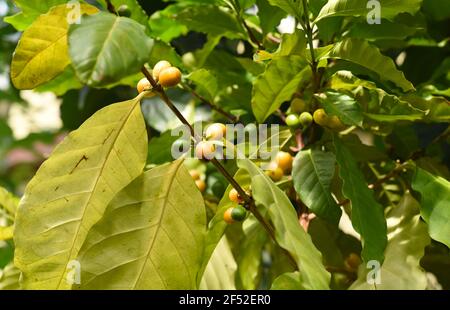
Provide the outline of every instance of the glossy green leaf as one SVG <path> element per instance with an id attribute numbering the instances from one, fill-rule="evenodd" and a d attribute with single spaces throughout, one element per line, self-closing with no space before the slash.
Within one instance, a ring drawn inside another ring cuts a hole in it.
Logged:
<path id="1" fill-rule="evenodd" d="M 309 235 L 303 229 L 300 225 L 294 208 L 285 193 L 275 185 L 267 175 L 251 161 L 247 159 L 242 159 L 238 161 L 238 166 L 248 172 L 251 178 L 252 186 L 252 195 L 256 202 L 258 209 L 262 210 L 273 223 L 275 231 L 275 239 L 280 246 L 289 252 L 295 261 L 300 272 L 301 278 L 301 286 L 306 289 L 326 289 L 329 287 L 330 275 L 326 270 L 322 263 L 322 255 L 314 246 Z"/>
<path id="2" fill-rule="evenodd" d="M 14 241 L 16 246 L 15 264 L 23 273 L 24 287 L 28 289 L 68 289 L 70 285 L 66 278 L 72 260 L 76 258 L 89 230 L 102 216 L 107 205 L 117 192 L 142 173 L 147 155 L 147 134 L 139 103 L 144 93 L 135 99 L 107 106 L 96 113 L 77 130 L 71 133 L 55 149 L 48 160 L 44 162 L 28 185 L 19 206 L 15 223 Z"/>
<path id="3" fill-rule="evenodd" d="M 72 24 L 69 30 L 69 52 L 75 70 L 79 79 L 90 86 L 102 86 L 116 82 L 125 77 L 135 73 L 139 72 L 143 64 L 148 60 L 153 44 L 153 40 L 148 37 L 144 31 L 144 27 L 135 21 L 128 18 L 120 17 L 107 13 L 100 13 L 92 16 L 82 16 L 80 24 Z"/>
<path id="4" fill-rule="evenodd" d="M 11 79 L 16 88 L 21 89 L 32 89 L 52 79 L 64 71 L 70 60 L 68 53 L 67 38 L 67 32 L 69 28 L 68 16 L 72 10 L 65 5 L 60 5 L 50 10 L 49 13 L 40 16 L 36 20 L 23 34 L 19 42 L 12 60 L 11 69 Z M 89 5 L 82 5 L 80 8 L 82 13 L 91 14 L 97 13 L 98 9 Z"/>
<path id="5" fill-rule="evenodd" d="M 174 160 L 172 153 L 172 147 L 175 142 L 179 139 L 179 136 L 172 136 L 171 130 L 162 133 L 160 137 L 153 137 L 149 142 L 148 162 L 152 164 L 156 164 L 158 165 L 166 163 Z"/>
<path id="6" fill-rule="evenodd" d="M 419 213 L 419 205 L 410 194 L 405 194 L 401 201 L 391 211 L 387 213 L 388 233 L 388 242 L 385 253 L 385 260 L 379 271 L 380 283 L 367 283 L 368 273 L 371 269 L 365 268 L 364 263 L 360 268 L 358 274 L 358 278 L 349 289 L 366 290 L 370 289 L 385 290 L 423 290 L 427 288 L 427 278 L 426 273 L 420 265 L 420 261 L 424 254 L 426 246 L 431 242 L 427 232 L 427 225 L 421 221 Z"/>
<path id="7" fill-rule="evenodd" d="M 344 145 L 338 136 L 334 136 L 334 142 L 336 157 L 339 167 L 339 175 L 343 182 L 343 193 L 345 197 L 351 201 L 351 217 L 353 226 L 356 231 L 360 233 L 363 246 L 362 256 L 365 261 L 376 260 L 382 263 L 384 258 L 384 252 L 387 240 L 386 233 L 386 221 L 384 217 L 382 206 L 375 200 L 372 192 L 368 187 L 363 175 L 349 150 Z"/>
<path id="8" fill-rule="evenodd" d="M 337 43 L 331 51 L 324 58 L 342 59 L 364 67 L 376 74 L 377 74 L 380 79 L 386 81 L 390 81 L 394 83 L 405 91 L 409 91 L 414 90 L 414 86 L 406 79 L 403 73 L 397 69 L 392 59 L 386 56 L 382 55 L 378 48 L 363 40 L 349 38 Z"/>
<path id="9" fill-rule="evenodd" d="M 279 57 L 279 56 L 300 55 L 304 55 L 305 53 L 307 42 L 306 36 L 304 31 L 297 29 L 294 33 L 290 34 L 283 34 L 281 42 L 277 51 L 272 55 Z"/>
<path id="10" fill-rule="evenodd" d="M 311 71 L 305 59 L 296 55 L 273 59 L 268 65 L 265 72 L 256 79 L 253 83 L 252 100 L 251 102 L 254 115 L 258 122 L 262 123 L 275 111 L 279 108 L 284 101 L 290 100 L 292 96 L 297 90 L 300 84 L 310 79 Z"/>
<path id="11" fill-rule="evenodd" d="M 415 94 L 408 94 L 399 98 L 407 102 L 414 108 L 425 112 L 425 116 L 423 118 L 424 121 L 429 122 L 439 122 L 446 123 L 450 122 L 450 107 L 449 102 L 446 98 L 442 97 L 434 96 L 427 96 L 423 98 Z"/>
<path id="12" fill-rule="evenodd" d="M 244 38 L 244 30 L 235 17 L 230 13 L 224 10 L 220 7 L 216 5 L 196 5 L 187 7 L 175 15 L 175 19 L 182 24 L 186 25 L 190 30 L 205 33 L 214 36 L 224 36 L 231 39 L 236 38 Z"/>
<path id="13" fill-rule="evenodd" d="M 425 170 L 417 167 L 412 183 L 413 189 L 421 194 L 421 215 L 424 220 L 428 224 L 430 236 L 434 239 L 445 244 L 450 248 L 450 182 L 443 178 L 438 176 L 434 176 Z"/>
<path id="14" fill-rule="evenodd" d="M 302 19 L 303 15 L 303 5 L 301 0 L 268 0 L 268 1 L 271 5 L 279 7 L 285 11 L 287 13 L 297 18 Z"/>
<path id="15" fill-rule="evenodd" d="M 271 290 L 301 290 L 305 289 L 302 286 L 301 279 L 301 275 L 298 271 L 294 271 L 296 272 L 286 273 L 281 275 L 274 280 L 271 287 Z"/>
<path id="16" fill-rule="evenodd" d="M 0 290 L 16 290 L 20 289 L 20 270 L 19 270 L 11 263 L 6 266 L 2 269 L 0 269 Z"/>
<path id="17" fill-rule="evenodd" d="M 232 253 L 229 243 L 226 237 L 223 237 L 217 245 L 208 263 L 202 278 L 201 283 L 199 288 L 202 290 L 232 290 L 236 289 L 234 281 L 237 265 Z"/>
<path id="18" fill-rule="evenodd" d="M 22 10 L 22 11 L 12 16 L 8 16 L 4 18 L 4 21 L 12 25 L 19 31 L 24 31 L 28 27 L 41 15 L 46 13 L 53 7 L 58 5 L 67 3 L 67 0 L 41 0 L 37 1 L 23 0 L 15 0 L 14 2 L 16 6 Z M 73 6 L 68 8 L 74 8 Z"/>
<path id="19" fill-rule="evenodd" d="M 327 114 L 332 115 L 337 115 L 344 124 L 354 126 L 362 127 L 363 115 L 360 106 L 353 97 L 347 94 L 339 92 L 333 91 L 326 91 L 326 92 L 315 97 L 320 101 L 323 106 Z"/>
<path id="20" fill-rule="evenodd" d="M 360 16 L 365 17 L 373 12 L 373 6 L 368 1 L 354 0 L 329 0 L 327 4 L 322 8 L 316 20 L 316 22 L 322 19 L 334 16 Z M 423 0 L 383 0 L 378 3 L 381 10 L 381 14 L 380 18 L 392 19 L 399 14 L 405 12 L 412 15 L 419 11 L 422 1 Z"/>
<path id="21" fill-rule="evenodd" d="M 337 224 L 341 215 L 341 211 L 331 194 L 331 183 L 334 175 L 336 160 L 334 154 L 330 152 L 325 152 L 318 150 L 311 149 L 300 151 L 295 157 L 293 164 L 292 175 L 293 184 L 295 189 L 303 203 L 313 212 L 319 216 L 329 220 Z"/>
<path id="22" fill-rule="evenodd" d="M 92 227 L 80 252 L 78 259 L 81 265 L 81 289 L 196 289 L 198 273 L 201 263 L 206 227 L 206 217 L 203 199 L 181 159 L 172 163 L 160 166 L 147 171 L 116 195 L 108 206 L 102 219 Z"/>

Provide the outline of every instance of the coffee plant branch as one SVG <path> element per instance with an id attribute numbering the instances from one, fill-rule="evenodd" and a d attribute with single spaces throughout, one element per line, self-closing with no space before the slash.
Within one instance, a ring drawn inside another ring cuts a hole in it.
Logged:
<path id="1" fill-rule="evenodd" d="M 182 83 L 182 88 L 189 92 L 203 103 L 224 116 L 225 117 L 230 121 L 234 123 L 238 123 L 238 118 L 230 113 L 229 113 L 213 103 L 209 101 L 205 98 L 199 94 L 191 87 L 187 84 L 186 83 Z"/>
<path id="2" fill-rule="evenodd" d="M 245 191 L 216 158 L 214 158 L 210 161 L 235 189 L 245 202 L 245 206 L 255 217 L 261 224 L 273 241 L 277 244 L 273 226 L 261 214 L 257 209 L 254 199 Z M 202 140 L 201 136 L 196 135 L 194 128 L 192 126 L 170 100 L 162 86 L 156 82 L 152 75 L 144 65 L 141 69 L 141 71 L 151 84 L 153 89 L 161 98 L 183 124 L 189 128 L 191 135 L 196 143 Z M 116 13 L 115 7 L 110 0 L 106 0 L 109 11 L 114 14 Z M 295 266 L 297 265 L 294 259 L 288 251 L 284 250 L 290 262 Z"/>

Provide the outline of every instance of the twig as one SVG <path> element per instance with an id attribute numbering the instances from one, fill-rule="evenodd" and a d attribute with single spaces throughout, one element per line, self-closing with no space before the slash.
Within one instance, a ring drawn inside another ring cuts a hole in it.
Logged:
<path id="1" fill-rule="evenodd" d="M 230 113 L 229 113 L 218 106 L 214 104 L 199 94 L 191 87 L 185 83 L 183 83 L 182 86 L 184 89 L 192 93 L 192 95 L 198 99 L 204 104 L 208 106 L 212 109 L 216 111 L 221 114 L 229 120 L 234 123 L 238 123 L 238 118 Z"/>
<path id="2" fill-rule="evenodd" d="M 257 39 L 252 30 L 248 25 L 243 17 L 241 16 L 239 4 L 237 1 L 231 1 L 231 5 L 232 9 L 236 12 L 236 16 L 238 20 L 243 26 L 246 31 L 247 35 L 248 35 L 251 42 L 252 43 L 256 45 L 260 50 L 264 50 L 265 49 L 262 43 Z"/>
<path id="3" fill-rule="evenodd" d="M 310 51 L 312 61 L 311 63 L 311 67 L 313 75 L 313 89 L 315 93 L 319 88 L 320 86 L 319 74 L 318 76 L 317 72 L 317 68 L 318 64 L 315 55 L 313 41 L 313 33 L 309 17 L 309 12 L 307 4 L 307 0 L 302 0 L 303 2 L 304 14 L 304 26 L 308 40 L 308 43 Z"/>
<path id="4" fill-rule="evenodd" d="M 375 182 L 369 185 L 368 184 L 369 189 L 375 189 L 377 188 L 392 178 L 403 172 L 403 170 L 407 168 L 409 164 L 410 163 L 406 162 L 401 164 L 396 167 L 386 175 L 383 178 L 379 179 Z"/>

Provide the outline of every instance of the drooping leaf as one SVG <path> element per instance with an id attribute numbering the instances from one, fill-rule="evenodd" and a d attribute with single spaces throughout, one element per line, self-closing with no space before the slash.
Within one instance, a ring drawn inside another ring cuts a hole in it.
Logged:
<path id="1" fill-rule="evenodd" d="M 296 156 L 293 163 L 292 177 L 295 190 L 299 195 L 303 203 L 313 212 L 319 216 L 338 224 L 341 214 L 340 209 L 331 195 L 331 183 L 334 175 L 336 159 L 333 153 L 329 152 L 325 152 L 318 150 L 308 149 L 310 150 L 300 151 Z"/>
<path id="2" fill-rule="evenodd" d="M 243 29 L 234 16 L 216 5 L 196 5 L 187 7 L 175 15 L 175 19 L 182 24 L 186 25 L 189 29 L 189 30 L 201 32 L 214 36 L 224 36 L 231 39 L 241 38 L 245 37 Z"/>
<path id="3" fill-rule="evenodd" d="M 252 106 L 253 112 L 258 122 L 262 123 L 269 116 L 280 107 L 283 102 L 289 100 L 298 88 L 302 82 L 307 81 L 311 75 L 311 71 L 305 59 L 296 55 L 273 59 L 268 65 L 265 72 L 256 79 L 253 84 L 252 101 Z"/>
<path id="4" fill-rule="evenodd" d="M 171 163 L 154 168 L 144 173 L 116 195 L 108 206 L 102 219 L 91 229 L 81 250 L 78 259 L 81 265 L 81 289 L 196 289 L 198 273 L 201 263 L 206 227 L 206 217 L 203 199 L 181 159 Z"/>
<path id="5" fill-rule="evenodd" d="M 274 280 L 270 289 L 273 290 L 302 290 L 304 289 L 302 285 L 301 279 L 301 275 L 298 271 L 294 271 L 296 272 L 285 273 L 281 275 Z"/>
<path id="6" fill-rule="evenodd" d="M 149 142 L 148 162 L 152 164 L 156 164 L 158 165 L 166 163 L 175 159 L 172 156 L 172 147 L 176 140 L 177 140 L 181 137 L 172 134 L 171 130 L 162 133 L 160 137 L 153 137 Z"/>
<path id="7" fill-rule="evenodd" d="M 351 201 L 351 214 L 352 224 L 355 230 L 360 233 L 363 246 L 362 256 L 365 261 L 376 260 L 382 264 L 384 257 L 384 252 L 387 240 L 386 233 L 386 221 L 384 217 L 382 206 L 374 199 L 373 193 L 369 189 L 362 173 L 358 167 L 351 153 L 344 145 L 338 136 L 334 136 L 334 144 L 336 153 L 336 157 L 339 167 L 339 175 L 343 182 L 343 193 L 345 197 Z"/>
<path id="8" fill-rule="evenodd" d="M 75 70 L 79 79 L 90 86 L 104 86 L 115 82 L 125 77 L 138 72 L 144 63 L 148 60 L 153 44 L 153 40 L 148 37 L 144 31 L 144 27 L 137 22 L 131 19 L 117 16 L 107 13 L 101 13 L 91 16 L 82 16 L 80 24 L 72 24 L 69 30 L 69 52 Z"/>
<path id="9" fill-rule="evenodd" d="M 0 269 L 0 290 L 16 290 L 20 289 L 20 270 L 18 269 L 11 263 L 6 266 L 2 269 Z"/>
<path id="10" fill-rule="evenodd" d="M 374 8 L 369 1 L 353 0 L 329 0 L 327 4 L 323 7 L 315 21 L 334 16 L 366 16 L 373 11 Z M 380 18 L 392 19 L 399 14 L 405 12 L 414 15 L 420 8 L 422 0 L 382 0 L 384 1 L 377 2 L 381 10 L 381 14 Z"/>
<path id="11" fill-rule="evenodd" d="M 280 246 L 290 253 L 299 269 L 301 278 L 301 286 L 306 289 L 327 289 L 329 286 L 330 276 L 322 264 L 322 257 L 320 253 L 314 246 L 309 235 L 303 229 L 300 225 L 295 211 L 291 203 L 285 193 L 275 185 L 267 175 L 251 161 L 247 159 L 239 159 L 238 166 L 248 172 L 251 178 L 252 184 L 252 195 L 255 200 L 259 210 L 263 210 L 263 214 L 267 214 L 267 218 L 271 220 L 274 226 L 275 232 L 275 239 Z"/>
<path id="12" fill-rule="evenodd" d="M 307 42 L 305 32 L 301 30 L 297 29 L 294 33 L 290 34 L 288 33 L 282 35 L 282 39 L 278 49 L 273 55 L 277 57 L 293 55 L 304 55 L 306 47 Z"/>
<path id="13" fill-rule="evenodd" d="M 21 0 L 15 0 L 14 2 L 17 7 L 19 7 L 22 11 L 12 16 L 8 16 L 4 18 L 4 21 L 12 25 L 19 31 L 23 31 L 34 22 L 36 18 L 43 14 L 47 13 L 51 8 L 58 5 L 67 3 L 67 0 L 41 0 L 37 1 Z M 72 6 L 67 6 L 70 8 L 75 8 Z"/>
<path id="14" fill-rule="evenodd" d="M 417 109 L 425 112 L 425 116 L 423 118 L 424 121 L 429 122 L 439 122 L 446 123 L 450 122 L 450 106 L 449 102 L 446 98 L 442 97 L 434 96 L 427 96 L 423 98 L 415 94 L 408 94 L 399 98 L 405 101 L 412 106 Z"/>
<path id="15" fill-rule="evenodd" d="M 440 176 L 436 176 L 418 167 L 412 181 L 412 185 L 413 189 L 421 194 L 421 207 L 420 211 L 422 217 L 428 225 L 429 233 L 432 238 L 447 245 L 450 248 L 450 182 Z"/>
<path id="16" fill-rule="evenodd" d="M 71 133 L 58 145 L 49 158 L 40 168 L 27 187 L 18 209 L 15 223 L 14 240 L 16 246 L 15 264 L 23 273 L 24 287 L 28 289 L 63 289 L 70 288 L 70 284 L 66 281 L 67 267 L 77 256 L 90 228 L 101 218 L 107 205 L 119 191 L 142 172 L 147 156 L 147 134 L 139 103 L 145 92 L 135 99 L 111 105 L 98 111 L 77 130 Z"/>
<path id="17" fill-rule="evenodd" d="M 234 281 L 237 265 L 230 248 L 227 238 L 224 236 L 217 245 L 207 265 L 201 281 L 200 288 L 202 290 L 232 290 L 236 289 Z"/>
<path id="18" fill-rule="evenodd" d="M 362 127 L 363 115 L 360 106 L 353 97 L 347 94 L 330 90 L 316 97 L 320 101 L 324 108 L 327 114 L 332 115 L 337 115 L 344 124 L 354 126 Z"/>
<path id="19" fill-rule="evenodd" d="M 285 11 L 287 13 L 297 18 L 301 19 L 303 15 L 303 5 L 301 0 L 268 0 L 268 1 L 271 5 L 279 7 Z"/>
<path id="20" fill-rule="evenodd" d="M 378 48 L 369 44 L 367 41 L 358 39 L 348 38 L 337 43 L 334 47 L 324 58 L 342 59 L 366 68 L 379 76 L 380 79 L 386 81 L 390 81 L 394 83 L 405 91 L 414 90 L 414 86 L 407 80 L 402 72 L 397 69 L 392 59 L 386 56 L 382 55 Z"/>
<path id="21" fill-rule="evenodd" d="M 358 274 L 358 278 L 349 289 L 365 290 L 369 289 L 388 290 L 423 290 L 427 288 L 427 277 L 425 272 L 420 265 L 420 261 L 424 254 L 425 247 L 431 242 L 427 232 L 427 225 L 420 220 L 419 209 L 419 205 L 410 194 L 406 193 L 397 206 L 392 209 L 387 215 L 388 231 L 388 242 L 385 253 L 385 260 L 379 271 L 381 283 L 367 283 L 368 273 L 372 269 L 367 269 L 364 263 L 360 268 Z"/>
<path id="22" fill-rule="evenodd" d="M 69 28 L 68 15 L 71 11 L 70 7 L 64 5 L 60 5 L 53 8 L 46 14 L 40 16 L 36 20 L 23 34 L 19 42 L 13 57 L 11 68 L 11 79 L 16 88 L 21 89 L 32 89 L 52 79 L 62 72 L 70 62 L 67 43 L 67 33 Z M 91 14 L 98 12 L 98 9 L 90 5 L 83 4 L 80 8 L 82 13 Z"/>

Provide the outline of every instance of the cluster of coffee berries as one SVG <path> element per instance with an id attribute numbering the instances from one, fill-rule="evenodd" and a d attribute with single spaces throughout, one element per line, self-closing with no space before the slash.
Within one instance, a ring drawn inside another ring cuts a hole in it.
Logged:
<path id="1" fill-rule="evenodd" d="M 243 198 L 239 195 L 238 191 L 234 188 L 233 187 L 230 191 L 228 196 L 231 202 L 239 204 L 236 206 L 234 206 L 227 209 L 224 213 L 223 217 L 225 222 L 229 224 L 236 222 L 240 222 L 244 220 L 245 219 L 247 215 L 247 211 L 245 207 L 242 205 L 245 203 Z"/>
<path id="2" fill-rule="evenodd" d="M 270 163 L 268 169 L 264 172 L 275 182 L 277 182 L 281 180 L 284 175 L 289 174 L 292 169 L 293 159 L 293 158 L 290 154 L 286 152 L 281 151 L 277 153 L 277 154 L 274 161 Z"/>
<path id="3" fill-rule="evenodd" d="M 167 61 L 161 59 L 154 67 L 152 71 L 152 75 L 154 80 L 159 83 L 163 87 L 173 87 L 180 83 L 182 75 L 180 70 L 178 68 L 174 67 Z M 137 85 L 137 89 L 139 93 L 153 89 L 150 81 L 146 78 L 144 78 L 139 81 Z"/>
<path id="4" fill-rule="evenodd" d="M 311 114 L 307 110 L 307 104 L 300 98 L 294 98 L 291 102 L 285 121 L 288 126 L 294 129 L 301 127 L 305 129 L 311 125 L 313 118 Z"/>
<path id="5" fill-rule="evenodd" d="M 323 127 L 324 127 L 337 131 L 341 131 L 346 129 L 346 127 L 337 116 L 333 115 L 334 116 L 330 116 L 323 110 L 325 109 L 318 109 L 314 112 L 313 116 L 314 122 Z"/>
<path id="6" fill-rule="evenodd" d="M 206 160 L 211 160 L 215 155 L 216 151 L 216 147 L 215 143 L 216 143 L 226 137 L 226 126 L 221 123 L 213 123 L 207 127 L 204 133 L 205 140 L 200 141 L 196 146 L 195 150 L 196 158 Z"/>

